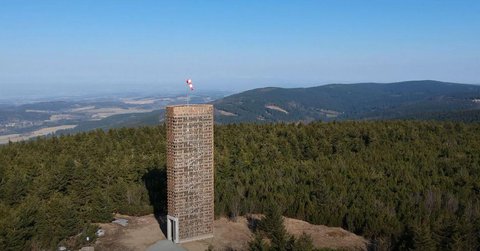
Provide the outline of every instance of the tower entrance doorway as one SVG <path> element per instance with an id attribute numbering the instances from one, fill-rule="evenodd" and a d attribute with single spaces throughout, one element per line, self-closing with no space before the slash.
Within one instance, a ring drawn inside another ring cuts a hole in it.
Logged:
<path id="1" fill-rule="evenodd" d="M 175 217 L 174 217 L 167 215 L 167 239 L 175 243 L 178 243 L 179 241 L 179 232 L 178 219 Z"/>

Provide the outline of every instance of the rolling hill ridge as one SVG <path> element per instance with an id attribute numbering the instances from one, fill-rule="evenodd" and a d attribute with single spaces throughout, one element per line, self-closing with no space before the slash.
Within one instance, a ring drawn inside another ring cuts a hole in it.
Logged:
<path id="1" fill-rule="evenodd" d="M 226 97 L 213 102 L 216 109 L 216 119 L 218 123 L 252 122 L 281 122 L 302 121 L 307 122 L 317 120 L 327 121 L 336 120 L 393 119 L 421 119 L 454 118 L 461 121 L 462 114 L 471 116 L 472 113 L 478 117 L 480 106 L 480 86 L 427 80 L 398 82 L 386 84 L 374 83 L 344 84 L 332 84 L 307 88 L 293 88 L 289 89 L 272 87 L 255 89 Z"/>

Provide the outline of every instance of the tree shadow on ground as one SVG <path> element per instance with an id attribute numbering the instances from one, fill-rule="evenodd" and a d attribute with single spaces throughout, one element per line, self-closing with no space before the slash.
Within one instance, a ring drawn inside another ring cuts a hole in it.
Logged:
<path id="1" fill-rule="evenodd" d="M 247 224 L 248 228 L 253 232 L 256 232 L 258 227 L 259 223 L 261 220 L 258 216 L 254 216 L 249 214 L 247 216 L 246 214 Z"/>
<path id="2" fill-rule="evenodd" d="M 166 217 L 167 211 L 167 179 L 166 168 L 164 165 L 162 169 L 156 168 L 151 169 L 144 175 L 143 175 L 142 179 L 148 192 L 150 204 L 152 205 L 154 212 L 155 218 L 157 221 L 162 232 L 163 232 L 166 238 L 167 234 L 167 221 Z"/>

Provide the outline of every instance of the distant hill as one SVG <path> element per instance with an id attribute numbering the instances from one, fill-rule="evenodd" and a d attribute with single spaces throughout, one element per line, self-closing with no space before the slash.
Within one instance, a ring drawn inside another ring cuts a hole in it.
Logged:
<path id="1" fill-rule="evenodd" d="M 161 109 L 150 112 L 144 113 L 138 113 L 120 114 L 111 116 L 100 120 L 92 121 L 86 121 L 81 123 L 73 129 L 64 130 L 58 133 L 67 133 L 82 132 L 89 131 L 97 129 L 101 129 L 105 130 L 115 128 L 128 127 L 130 128 L 142 126 L 150 126 L 159 125 L 163 121 L 164 113 L 164 109 Z"/>
<path id="2" fill-rule="evenodd" d="M 342 120 L 369 120 L 392 119 L 430 120 L 469 122 L 480 122 L 480 86 L 426 80 L 424 81 L 409 81 L 385 84 L 375 83 L 343 84 L 333 84 L 307 88 L 280 88 L 272 87 L 255 89 L 236 94 L 211 102 L 215 107 L 215 122 L 222 124 L 246 122 L 287 122 L 302 121 L 307 122 L 319 120 L 323 121 Z M 143 113 L 135 113 L 114 115 L 100 120 L 80 122 L 75 129 L 63 131 L 68 133 L 101 129 L 155 125 L 161 124 L 164 116 L 164 109 Z"/>
<path id="3" fill-rule="evenodd" d="M 271 87 L 251 90 L 220 99 L 213 102 L 216 109 L 216 120 L 220 123 L 245 122 L 280 122 L 303 121 L 307 122 L 317 120 L 327 121 L 336 120 L 379 119 L 395 119 L 399 118 L 422 119 L 434 119 L 468 121 L 464 116 L 468 116 L 472 114 L 478 114 L 476 110 L 480 108 L 480 86 L 427 80 L 390 83 L 389 84 L 371 83 L 347 84 L 332 84 L 308 88 L 294 88 L 288 89 Z"/>

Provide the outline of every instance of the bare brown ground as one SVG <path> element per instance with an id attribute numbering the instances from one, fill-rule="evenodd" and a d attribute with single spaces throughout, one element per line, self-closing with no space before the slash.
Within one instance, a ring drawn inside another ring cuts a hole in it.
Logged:
<path id="1" fill-rule="evenodd" d="M 304 233 L 308 234 L 312 237 L 315 247 L 320 248 L 344 249 L 351 250 L 367 250 L 367 241 L 363 237 L 356 235 L 341 228 L 337 227 L 329 227 L 322 225 L 313 225 L 307 222 L 295 219 L 285 218 L 285 226 L 288 232 L 293 235 L 297 237 Z"/>
<path id="2" fill-rule="evenodd" d="M 105 230 L 105 235 L 98 238 L 95 244 L 95 250 L 109 250 L 128 251 L 145 250 L 156 242 L 165 238 L 164 234 L 163 234 L 157 221 L 153 215 L 148 215 L 140 217 L 135 217 L 122 215 L 118 215 L 115 217 L 129 220 L 128 221 L 128 226 L 124 227 L 114 223 L 105 223 L 99 224 L 101 228 Z"/>
<path id="3" fill-rule="evenodd" d="M 100 224 L 100 227 L 105 230 L 105 236 L 99 237 L 95 245 L 95 250 L 112 250 L 129 251 L 144 250 L 158 241 L 165 239 L 165 235 L 161 230 L 157 221 L 153 215 L 141 216 L 143 217 L 116 216 L 120 218 L 128 219 L 128 226 L 124 227 L 113 223 Z M 321 226 L 323 225 L 312 225 L 307 222 L 295 219 L 285 218 L 285 225 L 288 232 L 293 235 L 298 236 L 304 232 L 312 237 L 315 246 L 319 248 L 325 248 L 355 250 L 366 250 L 367 241 L 363 238 L 340 228 Z M 248 223 L 246 217 L 238 217 L 236 222 L 221 218 L 214 221 L 214 238 L 186 243 L 180 245 L 189 251 L 202 251 L 207 249 L 211 245 L 217 250 L 225 250 L 228 248 L 235 250 L 246 250 L 248 241 L 252 239 L 252 233 L 248 227 Z"/>

